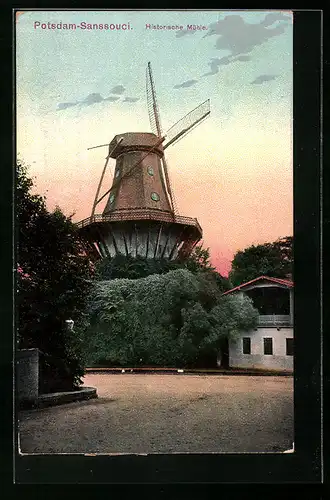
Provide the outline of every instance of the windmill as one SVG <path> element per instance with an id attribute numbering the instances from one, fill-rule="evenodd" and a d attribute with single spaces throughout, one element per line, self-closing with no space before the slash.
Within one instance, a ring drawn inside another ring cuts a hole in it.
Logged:
<path id="1" fill-rule="evenodd" d="M 96 257 L 113 257 L 118 254 L 136 257 L 173 259 L 186 257 L 202 237 L 202 229 L 196 218 L 180 216 L 177 212 L 177 206 L 170 180 L 164 152 L 166 148 L 173 145 L 210 115 L 210 101 L 206 100 L 177 122 L 163 135 L 151 64 L 147 64 L 146 84 L 148 112 L 152 133 L 144 132 L 127 132 L 115 136 L 110 143 L 89 148 L 108 147 L 108 152 L 96 193 L 90 217 L 78 223 L 79 230 L 88 252 Z M 111 187 L 100 197 L 101 188 L 110 158 L 116 159 L 114 175 Z M 102 214 L 96 214 L 96 207 L 108 195 L 108 199 Z"/>

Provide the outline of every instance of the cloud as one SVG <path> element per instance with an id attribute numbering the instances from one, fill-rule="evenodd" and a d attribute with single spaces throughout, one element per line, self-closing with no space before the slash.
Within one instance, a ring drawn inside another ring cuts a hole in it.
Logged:
<path id="1" fill-rule="evenodd" d="M 251 56 L 245 55 L 240 55 L 232 59 L 232 61 L 250 61 L 252 59 Z"/>
<path id="2" fill-rule="evenodd" d="M 271 13 L 266 15 L 263 21 L 260 22 L 260 26 L 261 25 L 265 27 L 271 26 L 273 24 L 278 21 L 291 21 L 291 16 L 289 15 L 282 14 L 281 12 L 277 12 L 275 13 Z"/>
<path id="3" fill-rule="evenodd" d="M 80 103 L 78 102 L 69 102 L 65 103 L 59 103 L 57 108 L 58 112 L 60 110 L 64 110 L 71 107 L 75 106 Z"/>
<path id="4" fill-rule="evenodd" d="M 125 91 L 126 90 L 124 86 L 122 85 L 116 85 L 115 88 L 114 86 L 110 92 L 112 94 L 123 94 Z"/>
<path id="5" fill-rule="evenodd" d="M 121 98 L 118 96 L 110 96 L 106 98 L 104 98 L 104 101 L 109 101 L 113 102 L 118 100 Z"/>
<path id="6" fill-rule="evenodd" d="M 235 33 L 236 29 L 241 29 L 246 24 L 243 18 L 239 15 L 234 15 L 230 15 L 226 16 L 222 19 L 221 19 L 216 22 L 210 24 L 208 32 L 205 34 L 203 38 L 210 36 L 216 35 L 225 36 L 232 32 L 237 35 L 240 33 Z"/>
<path id="7" fill-rule="evenodd" d="M 225 65 L 227 65 L 236 61 L 242 61 L 240 62 L 252 60 L 251 59 L 251 57 L 246 55 L 240 55 L 236 57 L 226 56 L 225 56 L 221 58 L 212 58 L 210 62 L 208 63 L 210 67 L 210 72 L 206 73 L 202 75 L 203 77 L 217 74 L 220 70 L 220 66 Z"/>
<path id="8" fill-rule="evenodd" d="M 211 71 L 202 75 L 203 77 L 216 74 L 219 72 L 219 69 L 221 65 L 227 65 L 231 63 L 232 61 L 232 59 L 228 56 L 224 56 L 226 57 L 218 58 L 212 58 L 210 62 L 208 63 L 210 67 Z"/>
<path id="9" fill-rule="evenodd" d="M 196 84 L 198 80 L 193 79 L 184 82 L 180 84 L 175 85 L 173 88 L 177 89 L 180 88 L 187 88 L 192 86 Z"/>
<path id="10" fill-rule="evenodd" d="M 194 34 L 198 31 L 196 30 L 178 30 L 177 32 L 176 30 L 176 35 L 174 35 L 178 38 L 185 36 L 185 35 Z"/>
<path id="11" fill-rule="evenodd" d="M 218 36 L 214 47 L 219 50 L 228 50 L 231 56 L 236 56 L 249 53 L 257 46 L 261 45 L 266 42 L 271 38 L 279 35 L 285 32 L 287 24 L 280 24 L 273 28 L 265 27 L 274 23 L 275 12 L 270 19 L 267 15 L 261 23 L 254 24 L 248 23 L 239 15 L 228 15 L 223 19 L 211 24 L 208 31 L 204 37 L 211 36 Z M 282 14 L 276 14 L 277 18 Z"/>
<path id="12" fill-rule="evenodd" d="M 109 96 L 105 98 L 99 93 L 91 93 L 81 101 L 71 102 L 59 103 L 57 109 L 58 110 L 64 110 L 73 106 L 79 105 L 84 106 L 89 106 L 95 104 L 100 103 L 104 101 L 113 102 L 120 100 L 120 95 Z M 121 85 L 117 85 L 110 92 L 120 94 L 126 89 Z M 130 97 L 126 97 L 122 102 L 135 102 L 139 100 L 139 98 Z"/>
<path id="13" fill-rule="evenodd" d="M 122 101 L 124 102 L 131 102 L 129 103 L 137 102 L 140 98 L 129 97 L 124 97 L 126 98 Z"/>
<path id="14" fill-rule="evenodd" d="M 93 94 L 89 94 L 82 102 L 82 104 L 90 106 L 88 105 L 90 105 L 101 102 L 104 100 L 102 96 L 98 93 L 91 93 Z"/>
<path id="15" fill-rule="evenodd" d="M 279 75 L 269 75 L 265 74 L 263 75 L 259 75 L 255 80 L 250 83 L 252 84 L 259 84 L 276 79 L 276 77 Z"/>
<path id="16" fill-rule="evenodd" d="M 211 23 L 207 32 L 203 37 L 204 38 L 217 34 L 218 24 L 220 21 L 220 20 L 214 23 Z"/>
<path id="17" fill-rule="evenodd" d="M 57 109 L 58 110 L 64 110 L 73 106 L 79 105 L 79 104 L 83 106 L 88 106 L 99 103 L 104 101 L 108 101 L 113 102 L 118 100 L 121 98 L 118 96 L 110 96 L 104 99 L 100 93 L 93 93 L 91 94 L 90 94 L 82 100 L 80 101 L 73 102 L 59 103 Z"/>

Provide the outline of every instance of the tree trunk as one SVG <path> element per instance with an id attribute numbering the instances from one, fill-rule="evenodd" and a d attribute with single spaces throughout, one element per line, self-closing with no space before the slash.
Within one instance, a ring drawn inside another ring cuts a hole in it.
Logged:
<path id="1" fill-rule="evenodd" d="M 217 366 L 218 368 L 227 369 L 229 368 L 229 343 L 227 338 L 224 338 L 221 342 L 219 350 L 217 356 Z"/>

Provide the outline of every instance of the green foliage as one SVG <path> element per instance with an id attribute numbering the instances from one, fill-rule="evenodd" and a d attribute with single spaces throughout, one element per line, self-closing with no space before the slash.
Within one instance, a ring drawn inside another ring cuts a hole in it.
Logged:
<path id="1" fill-rule="evenodd" d="M 47 211 L 44 197 L 32 193 L 33 181 L 28 177 L 27 168 L 18 162 L 16 184 L 17 248 L 18 271 L 17 276 L 18 342 L 20 348 L 38 347 L 42 352 L 42 363 L 45 385 L 41 390 L 48 391 L 51 381 L 55 388 L 71 388 L 78 384 L 84 372 L 82 354 L 78 339 L 74 334 L 66 331 L 65 320 L 70 318 L 79 323 L 90 287 L 91 268 L 89 260 L 81 251 L 76 225 L 57 208 L 52 212 Z"/>
<path id="2" fill-rule="evenodd" d="M 221 337 L 226 337 L 235 339 L 241 331 L 247 331 L 256 327 L 258 318 L 258 311 L 253 306 L 252 300 L 245 295 L 235 294 L 237 295 L 228 295 L 221 297 L 218 304 L 212 309 L 210 317 L 212 324 L 216 326 L 216 332 L 213 325 L 213 329 L 210 339 L 212 342 L 212 338 L 219 333 Z"/>
<path id="3" fill-rule="evenodd" d="M 188 270 L 192 272 L 205 271 L 215 271 L 215 269 L 212 265 L 210 261 L 210 252 L 209 248 L 205 248 L 201 245 L 197 245 L 194 249 L 190 256 L 184 261 L 185 266 Z"/>
<path id="4" fill-rule="evenodd" d="M 179 264 L 193 273 L 203 277 L 208 283 L 209 286 L 223 293 L 224 292 L 232 288 L 232 285 L 229 279 L 223 276 L 219 273 L 216 270 L 212 265 L 210 259 L 210 248 L 203 248 L 202 245 L 197 245 L 194 249 L 191 255 L 185 260 Z"/>
<path id="5" fill-rule="evenodd" d="M 140 257 L 136 257 L 126 256 L 122 254 L 119 254 L 112 258 L 104 258 L 97 263 L 97 277 L 102 280 L 111 279 L 122 279 L 120 278 L 136 279 L 148 276 L 152 274 L 162 274 L 180 267 L 180 264 L 166 259 L 148 259 Z"/>
<path id="6" fill-rule="evenodd" d="M 219 346 L 220 339 L 225 335 L 229 337 L 245 326 L 254 325 L 257 314 L 248 298 L 241 299 L 237 297 L 222 297 L 216 284 L 206 272 L 193 273 L 184 268 L 161 275 L 154 274 L 144 278 L 132 280 L 126 279 L 119 279 L 95 282 L 90 296 L 89 309 L 89 324 L 84 332 L 87 361 L 91 366 L 97 364 L 122 366 L 135 365 L 162 365 L 173 366 L 193 364 L 204 354 L 215 353 Z"/>
<path id="7" fill-rule="evenodd" d="M 253 245 L 242 251 L 236 253 L 232 262 L 232 267 L 229 278 L 233 285 L 236 286 L 242 283 L 246 282 L 263 275 L 274 277 L 284 278 L 292 274 L 293 256 L 293 237 L 286 237 L 277 240 L 272 243 L 267 243 L 255 246 Z"/>
<path id="8" fill-rule="evenodd" d="M 178 260 L 170 261 L 167 259 L 148 259 L 140 257 L 133 257 L 120 254 L 112 258 L 106 258 L 99 261 L 96 266 L 96 278 L 101 280 L 118 279 L 124 278 L 131 279 L 139 279 L 154 274 L 164 274 L 177 269 L 187 269 L 195 274 L 202 272 L 207 273 L 212 281 L 215 282 L 219 290 L 223 292 L 231 288 L 231 284 L 228 279 L 220 275 L 210 263 L 210 257 L 209 248 L 205 249 L 200 245 L 195 247 L 191 255 L 184 260 Z"/>

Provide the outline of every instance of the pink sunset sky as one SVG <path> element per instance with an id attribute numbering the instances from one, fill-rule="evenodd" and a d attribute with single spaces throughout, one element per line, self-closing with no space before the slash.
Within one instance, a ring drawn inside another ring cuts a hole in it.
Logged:
<path id="1" fill-rule="evenodd" d="M 21 159 L 29 165 L 38 193 L 46 195 L 49 209 L 59 206 L 68 215 L 74 213 L 74 221 L 89 217 L 107 149 L 86 150 L 88 147 L 109 142 L 116 134 L 135 131 L 150 131 L 145 94 L 145 71 L 148 60 L 152 63 L 163 127 L 165 131 L 174 123 L 204 100 L 211 98 L 211 116 L 174 146 L 167 149 L 169 171 L 180 214 L 197 218 L 203 229 L 203 245 L 210 248 L 212 262 L 222 274 L 227 275 L 234 253 L 251 245 L 271 241 L 293 233 L 292 130 L 292 23 L 290 12 L 268 11 L 191 11 L 91 12 L 69 11 L 43 12 L 24 12 L 17 21 L 17 151 Z M 131 31 L 63 30 L 63 23 L 79 24 L 84 21 L 96 24 L 130 22 Z M 165 25 L 183 25 L 182 31 L 145 29 L 149 23 Z M 36 22 L 62 24 L 62 29 L 38 29 Z M 115 161 L 111 160 L 111 167 L 104 184 L 104 191 L 110 187 Z M 186 28 L 188 23 L 205 26 L 205 30 L 192 32 Z"/>

